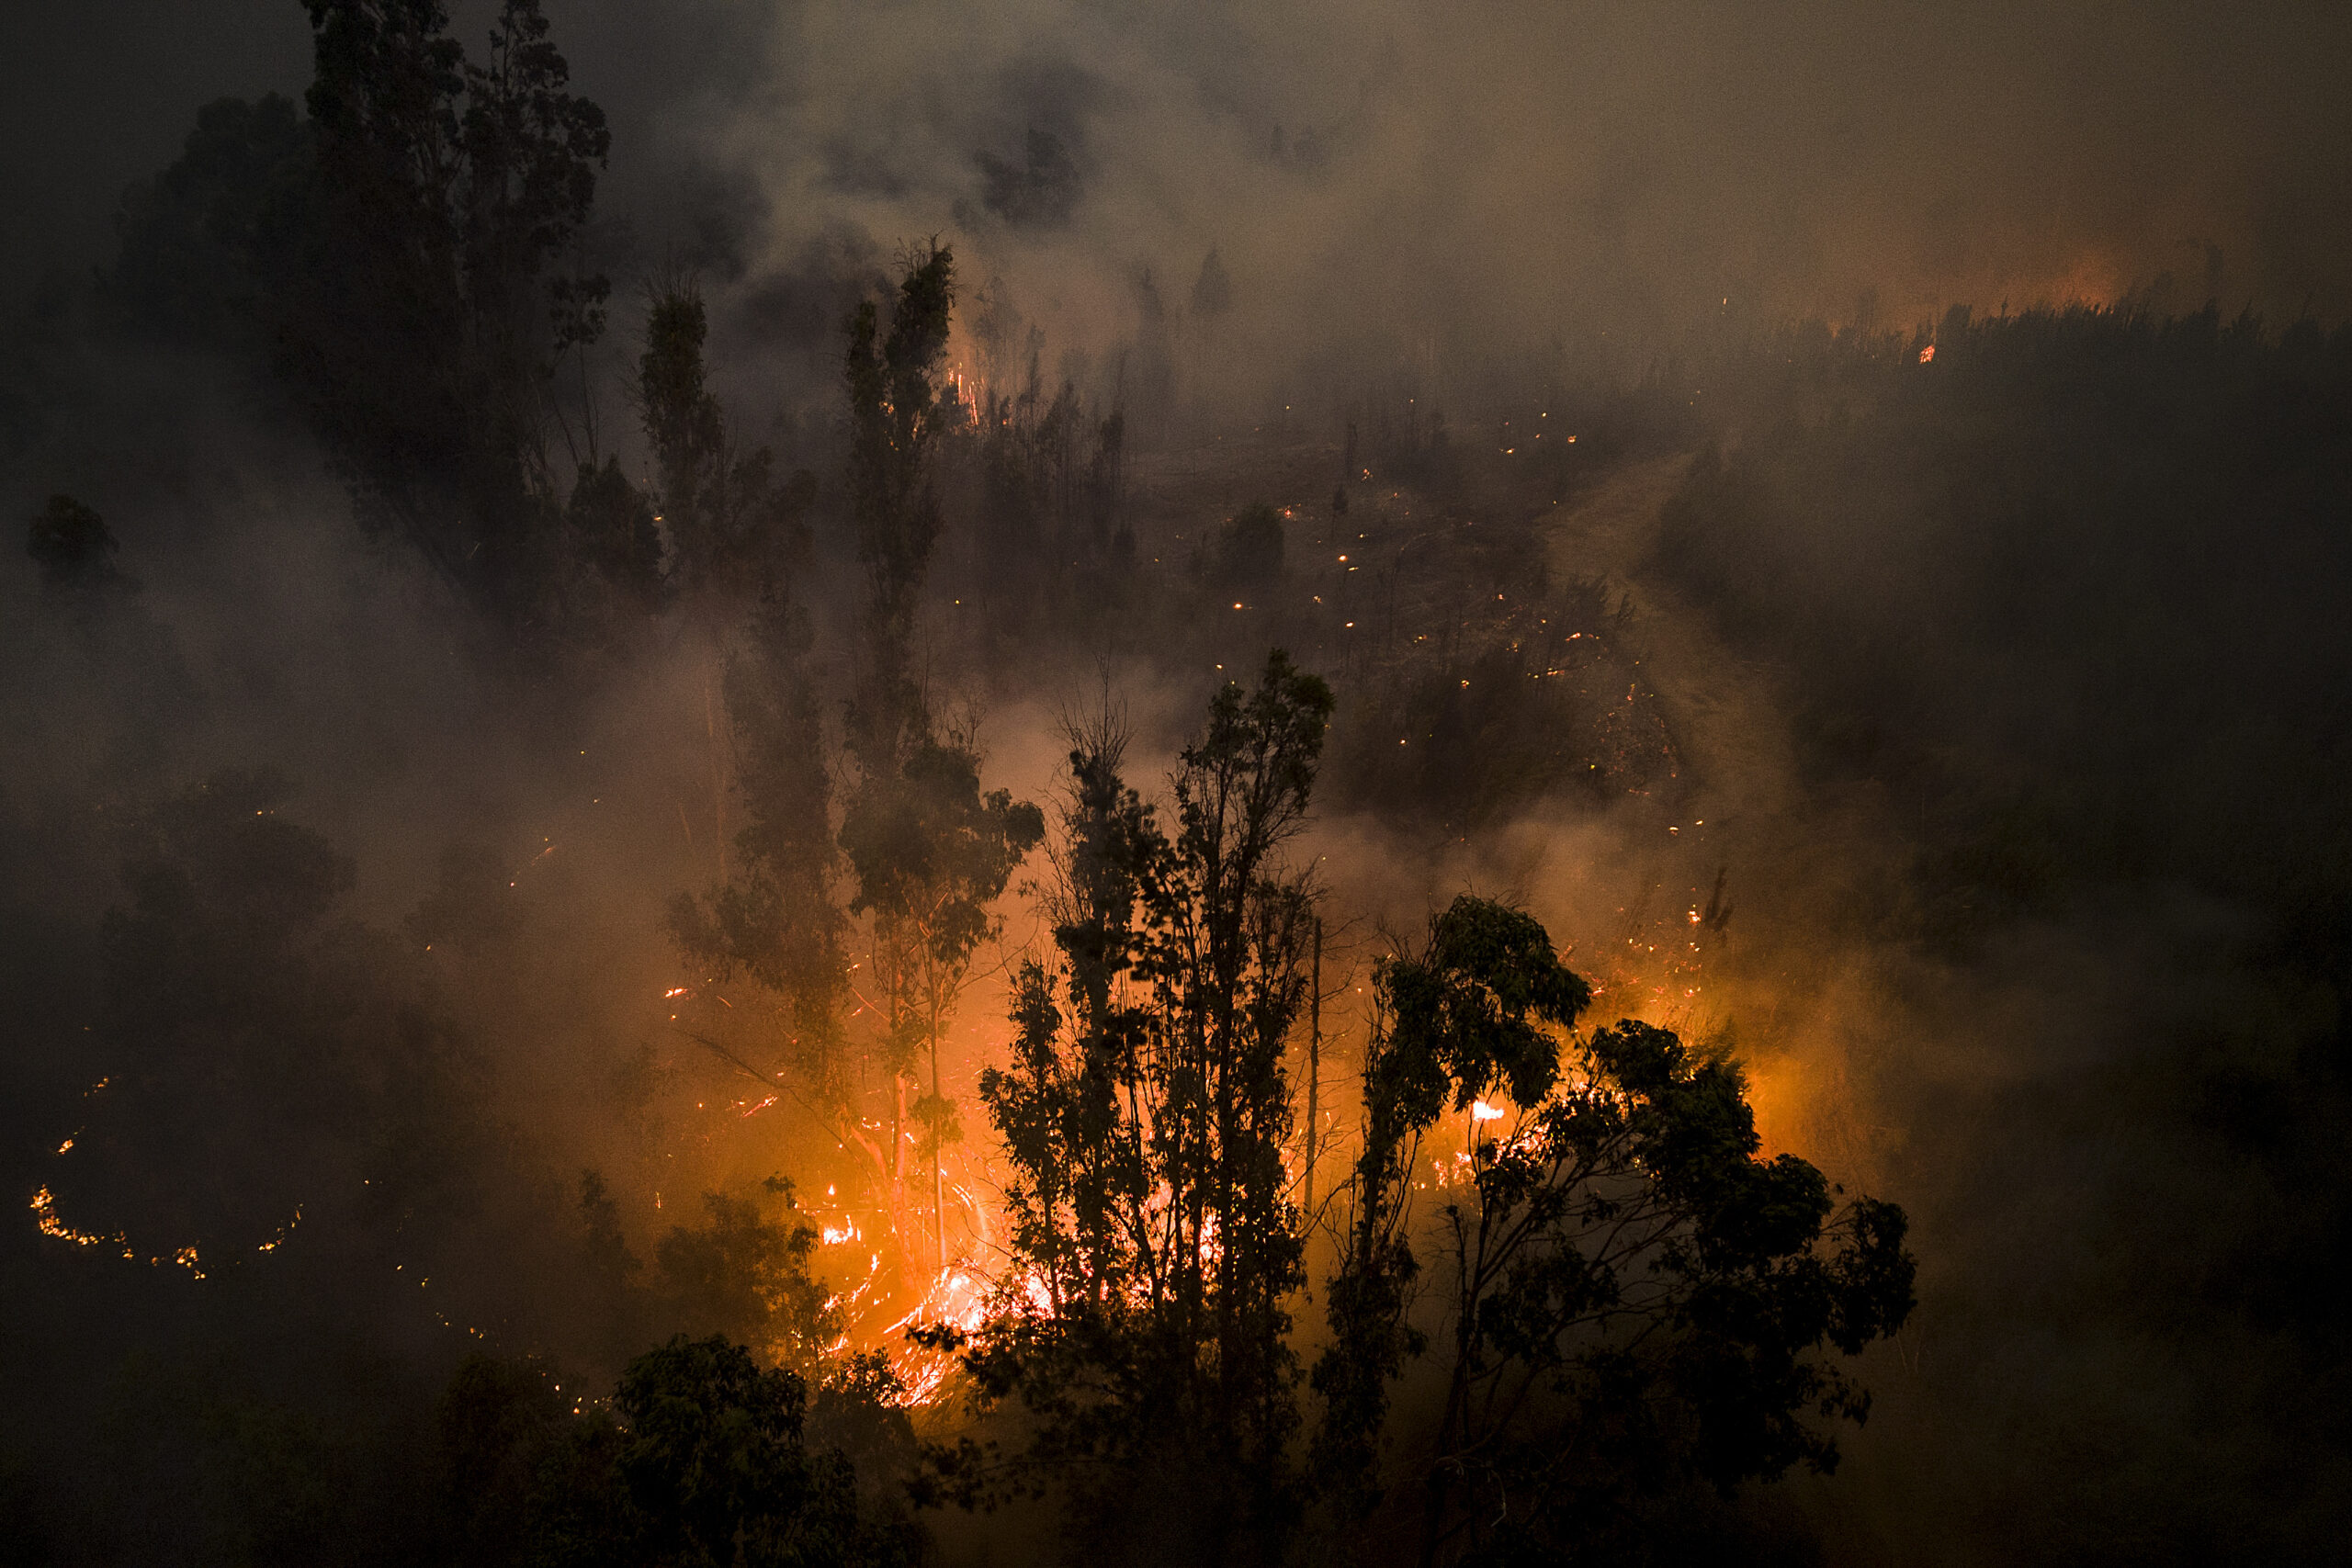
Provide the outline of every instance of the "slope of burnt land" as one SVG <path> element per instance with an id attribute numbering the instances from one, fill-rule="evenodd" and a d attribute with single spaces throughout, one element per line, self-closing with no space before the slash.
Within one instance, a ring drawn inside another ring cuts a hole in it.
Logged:
<path id="1" fill-rule="evenodd" d="M 1479 459 L 1442 487 L 1411 483 L 1360 463 L 1354 484 L 1340 484 L 1340 446 L 1263 435 L 1229 438 L 1138 463 L 1130 501 L 1136 551 L 1114 623 L 1099 627 L 1101 649 L 1142 660 L 1165 677 L 1208 682 L 1253 666 L 1275 645 L 1331 681 L 1340 700 L 1328 752 L 1323 799 L 1331 811 L 1373 810 L 1448 838 L 1518 813 L 1541 797 L 1566 795 L 1598 803 L 1628 794 L 1672 794 L 1685 783 L 1672 727 L 1645 672 L 1624 596 L 1552 547 L 1563 511 L 1548 497 Z"/>

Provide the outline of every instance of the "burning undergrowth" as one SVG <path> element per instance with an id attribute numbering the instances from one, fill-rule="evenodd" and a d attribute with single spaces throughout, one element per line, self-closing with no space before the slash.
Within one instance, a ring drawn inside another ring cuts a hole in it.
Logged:
<path id="1" fill-rule="evenodd" d="M 2342 941 L 2334 600 L 2341 587 L 2343 339 L 2126 310 L 1727 340 L 1630 384 L 1522 345 L 1487 372 L 1347 347 L 1242 418 L 1213 377 L 1245 350 L 1214 250 L 1188 297 L 1140 273 L 1110 342 L 1052 343 L 1014 307 L 1061 308 L 1033 273 L 975 287 L 966 242 L 839 245 L 779 410 L 727 333 L 767 307 L 668 265 L 616 292 L 589 209 L 605 129 L 519 2 L 487 67 L 368 6 L 321 6 L 318 94 L 217 110 L 132 216 L 98 336 L 23 448 L 46 476 L 6 608 L 5 1004 L 32 1044 L 8 1124 L 24 1211 L 4 1265 L 30 1321 L 4 1366 L 10 1400 L 51 1415 L 39 1445 L 0 1450 L 0 1508 L 62 1558 L 488 1562 L 977 1560 L 1056 1526 L 1096 1559 L 1618 1560 L 1853 1541 L 1922 1496 L 1967 1551 L 2001 1533 L 1927 1470 L 2038 1411 L 1957 1387 L 1984 1364 L 2070 1382 L 2069 1409 L 2138 1502 L 2083 1512 L 2079 1539 L 2183 1495 L 2181 1449 L 2117 1436 L 2120 1380 L 2219 1412 L 2210 1450 L 2294 1504 L 2262 1540 L 2301 1540 L 2340 1435 L 2299 1405 L 2300 1466 L 2250 1414 L 2327 1364 Z M 135 429 L 216 455 L 112 476 L 61 430 L 110 406 L 104 371 L 197 353 L 240 401 Z M 1037 236 L 1079 220 L 1095 153 L 1032 128 L 1028 175 L 991 155 L 989 212 Z M 2186 1366 L 2201 1310 L 2230 1314 L 2211 1377 Z M 2245 1223 L 2270 1188 L 2318 1195 L 2291 1224 Z M 324 457 L 352 493 L 279 476 Z M 1278 161 L 1312 175 L 1325 143 L 1301 134 Z"/>

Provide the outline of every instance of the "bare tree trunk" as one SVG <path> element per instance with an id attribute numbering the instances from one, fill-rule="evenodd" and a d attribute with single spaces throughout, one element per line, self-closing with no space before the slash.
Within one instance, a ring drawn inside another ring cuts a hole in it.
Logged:
<path id="1" fill-rule="evenodd" d="M 1312 989 L 1310 995 L 1310 1030 L 1303 1213 L 1304 1224 L 1313 1224 L 1316 1163 L 1317 1154 L 1320 1025 L 1320 964 L 1323 926 L 1317 915 L 1313 929 Z"/>
<path id="2" fill-rule="evenodd" d="M 935 980 L 929 987 L 928 1032 L 931 1074 L 932 1118 L 932 1159 L 933 1182 L 935 1252 L 939 1278 L 944 1278 L 947 1269 L 944 1213 L 944 1181 L 942 1168 L 944 1155 L 944 1104 L 940 1066 L 940 1018 L 939 989 Z"/>
<path id="3" fill-rule="evenodd" d="M 717 721 L 717 677 L 715 671 L 718 655 L 713 652 L 711 668 L 707 668 L 705 679 L 706 724 L 709 746 L 713 798 L 715 876 L 720 884 L 726 881 L 726 847 L 725 813 L 727 773 L 721 729 Z"/>

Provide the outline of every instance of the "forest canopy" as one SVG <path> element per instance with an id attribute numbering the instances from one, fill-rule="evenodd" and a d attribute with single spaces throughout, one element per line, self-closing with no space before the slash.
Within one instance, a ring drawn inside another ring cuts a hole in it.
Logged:
<path id="1" fill-rule="evenodd" d="M 2352 888 L 2343 604 L 2352 581 L 2352 329 L 2237 307 L 2231 261 L 2042 303 L 1772 318 L 1708 278 L 1687 320 L 1493 265 L 1436 266 L 1418 209 L 1365 244 L 1347 206 L 1419 108 L 1403 53 L 1341 94 L 1282 101 L 1220 54 L 1227 137 L 1159 140 L 1241 193 L 1204 209 L 1137 173 L 1151 41 L 1107 12 L 1006 65 L 977 34 L 920 114 L 898 92 L 938 40 L 812 14 L 789 71 L 746 44 L 766 22 L 666 9 L 616 72 L 609 16 L 528 0 L 286 0 L 309 85 L 211 96 L 121 202 L 107 259 L 1 320 L 0 475 L 23 545 L 0 591 L 0 996 L 12 1024 L 0 1156 L 22 1208 L 1 1250 L 0 1562 L 563 1564 L 1186 1563 L 2314 1560 L 2340 1535 L 2352 1458 L 2340 1412 Z M 859 115 L 685 135 L 737 73 L 793 109 L 863 93 Z M 1627 194 L 1562 203 L 1640 247 Z M 834 84 L 845 28 L 890 60 Z"/>

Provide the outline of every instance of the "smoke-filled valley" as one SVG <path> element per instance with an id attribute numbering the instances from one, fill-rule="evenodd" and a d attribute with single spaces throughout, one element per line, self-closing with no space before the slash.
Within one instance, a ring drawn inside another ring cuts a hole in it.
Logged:
<path id="1" fill-rule="evenodd" d="M 2352 586 L 2352 392 L 2336 20 L 2257 7 L 2229 38 L 2187 7 L 2120 26 L 1998 6 L 1967 17 L 1580 8 L 673 6 L 270 0 L 218 18 L 8 22 L 26 93 L 8 153 L 0 497 L 24 546 L 0 567 L 0 1168 L 18 1206 L 0 1247 L 0 1563 L 1975 1562 L 2326 1561 L 2352 1515 L 2346 1397 L 2352 837 L 2344 802 Z"/>

